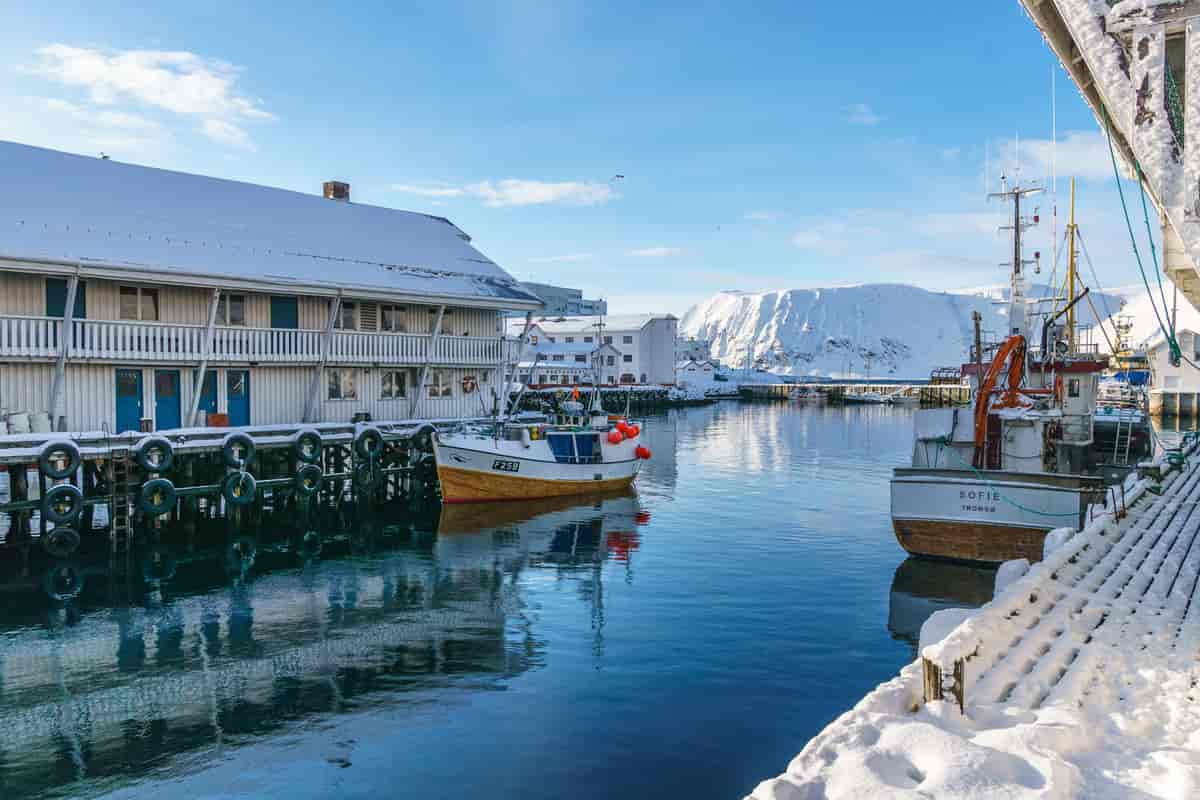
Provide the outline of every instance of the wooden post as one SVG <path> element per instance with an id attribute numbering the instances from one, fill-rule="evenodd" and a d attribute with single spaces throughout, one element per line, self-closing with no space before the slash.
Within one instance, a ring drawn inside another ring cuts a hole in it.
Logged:
<path id="1" fill-rule="evenodd" d="M 434 328 L 427 345 L 426 359 L 421 371 L 419 379 L 415 388 L 414 395 L 410 402 L 409 418 L 414 418 L 419 407 L 431 363 L 434 357 L 436 345 L 440 336 L 445 309 L 445 304 L 438 307 Z"/>
<path id="2" fill-rule="evenodd" d="M 312 422 L 314 412 L 318 405 L 318 395 L 322 381 L 324 369 L 327 362 L 330 343 L 340 310 L 342 299 L 340 295 L 330 299 L 329 314 L 326 327 L 321 338 L 319 361 L 310 385 L 302 422 Z"/>
<path id="3" fill-rule="evenodd" d="M 204 342 L 202 346 L 201 360 L 195 377 L 190 410 L 188 417 L 188 427 L 195 427 L 198 415 L 200 398 L 203 388 L 204 380 L 215 334 L 215 322 L 219 306 L 220 288 L 214 288 L 211 299 Z"/>
<path id="4" fill-rule="evenodd" d="M 69 280 L 60 336 L 59 351 L 51 392 L 50 402 L 48 411 L 52 428 L 56 430 L 56 424 L 62 393 L 65 371 L 65 365 L 68 355 L 68 348 L 73 339 L 73 314 L 79 281 L 78 274 L 74 274 Z"/>

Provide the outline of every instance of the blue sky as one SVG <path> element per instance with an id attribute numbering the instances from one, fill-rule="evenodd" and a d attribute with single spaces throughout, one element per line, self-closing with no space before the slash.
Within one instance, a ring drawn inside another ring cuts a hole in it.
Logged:
<path id="1" fill-rule="evenodd" d="M 1014 136 L 1020 135 L 1023 176 L 1039 178 L 1049 170 L 1051 55 L 1015 0 L 922 3 L 772 4 L 513 3 L 508 5 L 359 3 L 352 10 L 212 2 L 167 9 L 123 3 L 36 6 L 1 2 L 0 138 L 317 193 L 326 178 L 349 180 L 355 201 L 444 214 L 469 233 L 482 250 L 519 278 L 567 284 L 609 299 L 612 311 L 682 311 L 719 289 L 761 290 L 873 281 L 905 282 L 941 289 L 1005 282 L 1003 239 L 993 231 L 1002 210 L 984 198 L 985 152 L 994 174 L 1015 164 Z M 1059 175 L 1079 174 L 1081 227 L 1106 287 L 1137 281 L 1102 138 L 1078 93 L 1058 71 Z M 1046 224 L 1032 242 L 1049 253 Z M 1060 215 L 1065 215 L 1065 180 L 1060 183 Z"/>

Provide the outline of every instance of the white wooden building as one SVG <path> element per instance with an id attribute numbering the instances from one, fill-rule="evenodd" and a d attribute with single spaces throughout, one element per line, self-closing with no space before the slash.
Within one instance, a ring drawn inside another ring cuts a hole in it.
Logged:
<path id="1" fill-rule="evenodd" d="M 529 339 L 525 355 L 540 349 L 562 347 L 597 348 L 604 345 L 610 346 L 617 352 L 604 354 L 602 382 L 623 385 L 637 384 L 672 386 L 675 381 L 675 350 L 678 319 L 671 314 L 629 314 L 603 317 L 574 317 L 536 318 L 529 330 Z M 519 338 L 524 329 L 524 320 L 510 320 L 508 329 L 511 337 Z"/>
<path id="2" fill-rule="evenodd" d="M 0 142 L 0 346 L 0 407 L 5 413 L 44 412 L 70 430 L 167 429 L 223 414 L 230 425 L 349 420 L 360 411 L 379 419 L 474 417 L 490 408 L 501 362 L 505 312 L 539 309 L 540 301 L 471 245 L 469 236 L 440 217 L 351 203 L 347 184 L 328 182 L 323 197 Z"/>

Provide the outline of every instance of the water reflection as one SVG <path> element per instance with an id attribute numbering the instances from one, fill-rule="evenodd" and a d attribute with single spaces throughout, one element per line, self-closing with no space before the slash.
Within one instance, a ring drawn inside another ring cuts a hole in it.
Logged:
<path id="1" fill-rule="evenodd" d="M 951 608 L 977 608 L 992 599 L 996 569 L 909 557 L 898 566 L 892 581 L 889 600 L 888 629 L 892 636 L 909 644 L 916 658 L 921 626 L 935 611 Z"/>
<path id="2" fill-rule="evenodd" d="M 185 532 L 163 531 L 131 556 L 127 571 L 83 555 L 71 562 L 37 563 L 37 549 L 4 561 L 6 602 L 0 612 L 0 792 L 5 798 L 84 793 L 111 786 L 172 762 L 178 755 L 257 740 L 297 721 L 373 706 L 419 707 L 431 691 L 494 687 L 545 662 L 545 646 L 523 596 L 522 574 L 538 570 L 575 586 L 593 621 L 593 648 L 602 651 L 605 619 L 602 564 L 611 561 L 630 578 L 645 515 L 633 493 L 497 507 L 459 507 L 389 525 L 373 519 L 351 519 L 345 528 L 328 519 L 322 533 L 291 528 L 287 519 L 269 519 L 255 535 L 203 524 Z M 52 576 L 65 572 L 73 576 L 58 583 Z"/>

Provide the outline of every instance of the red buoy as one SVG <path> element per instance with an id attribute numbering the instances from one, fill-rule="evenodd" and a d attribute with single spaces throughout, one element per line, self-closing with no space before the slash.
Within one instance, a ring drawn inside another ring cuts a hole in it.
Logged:
<path id="1" fill-rule="evenodd" d="M 607 435 L 607 439 L 610 444 L 618 444 L 622 442 L 624 437 L 620 431 L 616 430 L 610 430 Z"/>
<path id="2" fill-rule="evenodd" d="M 640 459 L 646 460 L 650 459 L 651 455 L 651 451 L 644 446 L 639 445 L 635 451 L 635 456 Z"/>
<path id="3" fill-rule="evenodd" d="M 635 424 L 631 424 L 628 427 L 627 435 L 628 433 L 629 438 L 633 438 L 637 437 L 640 433 L 640 427 Z"/>

